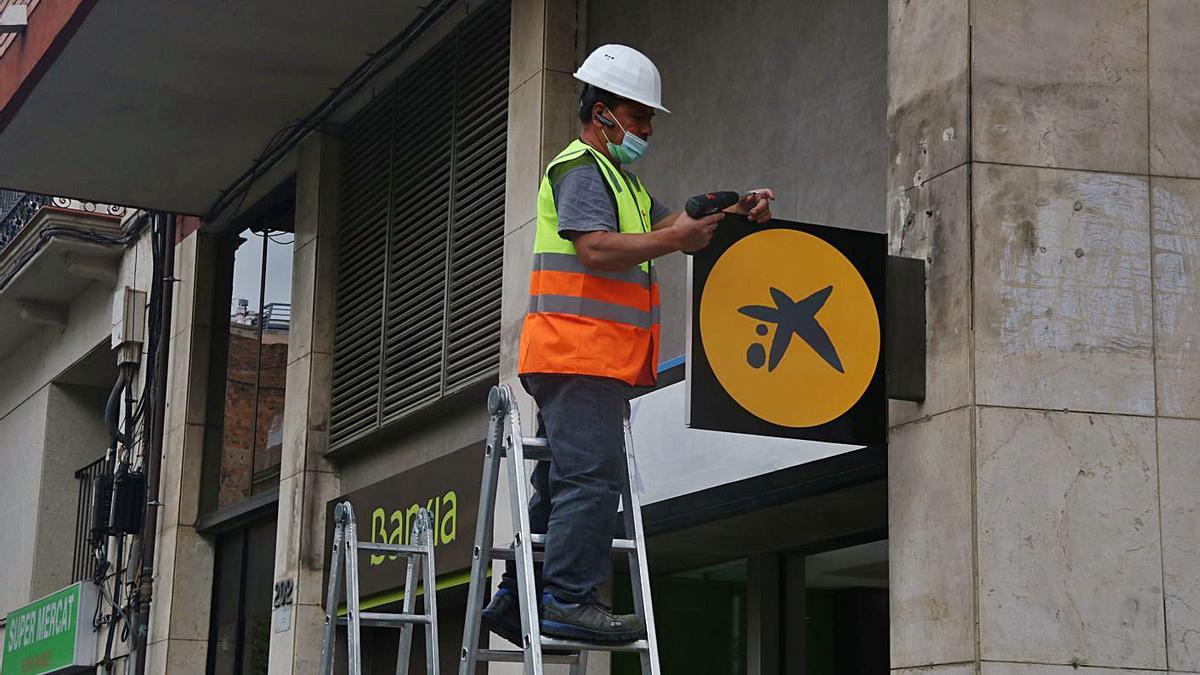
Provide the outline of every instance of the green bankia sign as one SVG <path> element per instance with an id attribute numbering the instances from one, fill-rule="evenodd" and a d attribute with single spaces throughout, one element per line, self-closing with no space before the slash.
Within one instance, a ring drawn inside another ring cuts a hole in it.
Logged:
<path id="1" fill-rule="evenodd" d="M 97 600 L 97 588 L 89 582 L 80 582 L 42 598 L 7 615 L 3 655 L 0 661 L 0 675 L 37 675 L 69 672 L 83 666 L 94 665 L 96 633 L 91 623 Z"/>

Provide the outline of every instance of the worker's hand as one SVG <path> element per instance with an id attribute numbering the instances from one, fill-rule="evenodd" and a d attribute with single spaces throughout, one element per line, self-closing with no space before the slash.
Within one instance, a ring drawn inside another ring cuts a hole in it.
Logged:
<path id="1" fill-rule="evenodd" d="M 697 219 L 692 218 L 685 212 L 681 212 L 675 223 L 669 230 L 677 236 L 677 245 L 680 250 L 686 253 L 693 253 L 707 246 L 711 240 L 719 221 L 724 217 L 724 213 L 719 212 Z"/>
<path id="2" fill-rule="evenodd" d="M 775 193 L 770 188 L 761 188 L 753 191 L 740 198 L 738 203 L 724 210 L 725 212 L 737 214 L 746 215 L 750 221 L 757 223 L 764 223 L 771 220 L 770 201 L 775 200 Z"/>

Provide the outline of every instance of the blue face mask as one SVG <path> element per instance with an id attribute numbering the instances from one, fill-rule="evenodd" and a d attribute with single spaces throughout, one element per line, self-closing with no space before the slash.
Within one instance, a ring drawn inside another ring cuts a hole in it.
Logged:
<path id="1" fill-rule="evenodd" d="M 603 132 L 607 143 L 607 148 L 611 156 L 620 164 L 632 164 L 645 155 L 649 142 L 625 130 L 615 115 L 610 115 L 620 129 L 625 133 L 621 144 L 617 145 L 608 140 L 607 134 Z"/>

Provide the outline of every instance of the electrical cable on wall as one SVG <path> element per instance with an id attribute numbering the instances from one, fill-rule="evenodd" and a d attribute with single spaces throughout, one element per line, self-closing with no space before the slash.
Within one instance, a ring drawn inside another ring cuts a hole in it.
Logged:
<path id="1" fill-rule="evenodd" d="M 255 180 L 268 170 L 298 143 L 305 132 L 319 128 L 345 101 L 355 95 L 386 67 L 407 50 L 409 46 L 454 5 L 458 0 L 445 0 L 432 2 L 423 8 L 421 14 L 402 32 L 377 52 L 368 54 L 368 58 L 351 72 L 315 109 L 303 118 L 285 126 L 275 133 L 260 153 L 251 163 L 251 167 L 234 181 L 230 187 L 222 191 L 204 219 L 213 222 L 240 195 L 247 193 Z"/>
<path id="2" fill-rule="evenodd" d="M 103 472 L 93 481 L 93 521 L 90 534 L 92 551 L 96 561 L 93 577 L 101 592 L 92 625 L 108 627 L 101 664 L 104 672 L 112 672 L 114 641 L 129 642 L 134 621 L 143 602 L 144 548 L 140 537 L 149 507 L 145 481 L 150 423 L 161 406 L 159 368 L 163 366 L 155 358 L 120 364 L 120 374 L 106 403 L 105 422 L 109 437 Z M 138 245 L 148 224 L 152 264 L 152 282 L 146 307 L 138 308 L 147 314 L 146 343 L 150 354 L 156 354 L 166 336 L 162 303 L 163 285 L 170 282 L 166 268 L 167 246 L 173 246 L 159 214 L 140 214 L 121 237 L 97 237 L 68 228 L 47 228 L 48 236 L 64 236 L 113 244 Z M 139 367 L 144 381 L 137 387 Z M 129 559 L 125 558 L 128 543 Z"/>

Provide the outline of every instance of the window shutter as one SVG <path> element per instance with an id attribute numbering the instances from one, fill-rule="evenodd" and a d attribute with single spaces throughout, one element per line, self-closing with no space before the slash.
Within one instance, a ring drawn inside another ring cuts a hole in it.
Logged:
<path id="1" fill-rule="evenodd" d="M 448 210 L 452 164 L 453 94 L 453 41 L 444 42 L 424 57 L 398 80 L 399 99 L 394 124 L 391 240 L 388 255 L 388 293 L 385 310 L 386 334 L 384 365 L 383 422 L 439 399 L 441 392 L 442 348 L 446 265 L 446 244 L 449 226 Z"/>
<path id="2" fill-rule="evenodd" d="M 468 386 L 495 378 L 499 365 L 509 38 L 509 2 L 496 0 L 478 8 L 444 40 L 422 57 L 348 125 L 344 148 L 335 320 L 330 447 L 338 448 Z"/>
<path id="3" fill-rule="evenodd" d="M 388 194 L 390 150 L 390 124 L 395 94 L 390 88 L 348 123 L 344 142 L 340 200 L 337 282 L 335 293 L 334 340 L 331 395 L 331 447 L 379 427 L 378 412 L 385 270 L 385 251 L 388 217 Z"/>
<path id="4" fill-rule="evenodd" d="M 447 394 L 496 375 L 499 365 L 501 293 L 503 254 L 505 176 L 509 30 L 506 3 L 495 2 L 483 10 L 492 16 L 479 17 L 461 31 L 455 80 L 459 84 L 456 99 L 452 216 L 447 310 L 445 389 Z"/>

